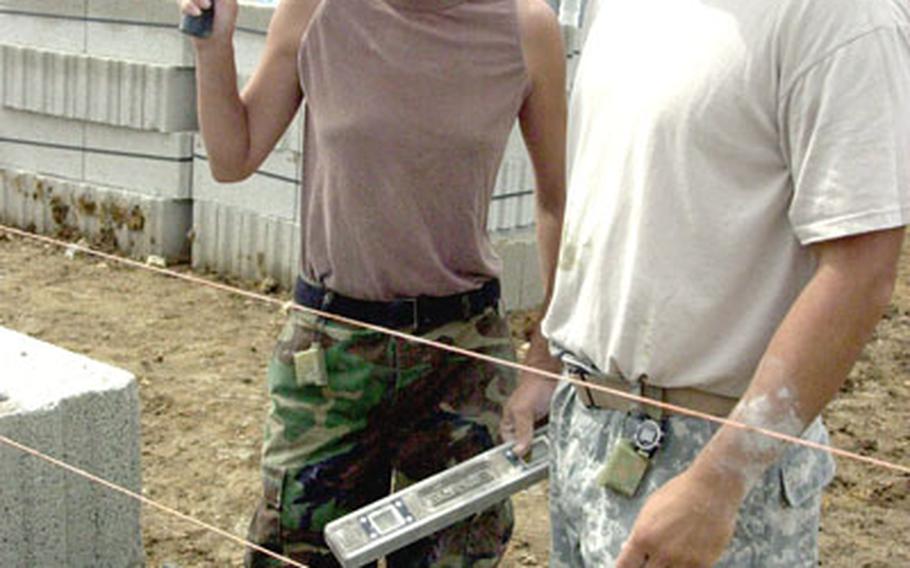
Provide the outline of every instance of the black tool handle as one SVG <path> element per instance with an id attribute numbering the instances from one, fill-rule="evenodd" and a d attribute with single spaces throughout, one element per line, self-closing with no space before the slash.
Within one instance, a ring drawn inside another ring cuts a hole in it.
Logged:
<path id="1" fill-rule="evenodd" d="M 212 34 L 214 18 L 214 4 L 210 8 L 203 10 L 202 16 L 194 16 L 184 15 L 181 21 L 180 30 L 184 33 L 199 38 L 207 38 Z"/>

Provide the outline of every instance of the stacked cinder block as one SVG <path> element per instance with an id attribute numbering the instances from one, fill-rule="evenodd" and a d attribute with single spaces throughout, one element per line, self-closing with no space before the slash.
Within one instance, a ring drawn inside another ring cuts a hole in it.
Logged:
<path id="1" fill-rule="evenodd" d="M 0 434 L 135 492 L 140 492 L 139 407 L 136 380 L 131 374 L 0 327 L 0 358 L 4 368 L 0 378 Z M 103 566 L 123 568 L 143 565 L 140 526 L 140 504 L 13 448 L 0 444 L 0 566 L 7 568 L 28 568 L 40 566 Z"/>
<path id="2" fill-rule="evenodd" d="M 519 126 L 516 124 L 507 143 L 488 215 L 488 229 L 492 232 L 511 231 L 531 227 L 534 223 L 534 197 L 533 190 L 535 186 L 534 173 L 521 134 Z"/>
<path id="3" fill-rule="evenodd" d="M 0 167 L 4 182 L 0 188 L 0 221 L 68 236 L 83 235 L 135 256 L 154 254 L 174 260 L 188 260 L 191 217 L 193 133 L 196 127 L 195 92 L 191 46 L 175 30 L 175 7 L 171 2 L 127 0 L 0 0 Z"/>

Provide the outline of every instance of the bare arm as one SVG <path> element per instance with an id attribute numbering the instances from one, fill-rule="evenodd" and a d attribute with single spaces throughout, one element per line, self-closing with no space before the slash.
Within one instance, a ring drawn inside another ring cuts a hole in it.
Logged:
<path id="1" fill-rule="evenodd" d="M 831 241 L 813 246 L 820 262 L 815 274 L 788 313 L 771 340 L 748 389 L 730 418 L 754 426 L 799 436 L 837 393 L 889 302 L 894 285 L 904 229 L 894 229 Z M 688 470 L 653 495 L 642 510 L 617 568 L 641 567 L 646 556 L 649 565 L 709 566 L 720 557 L 733 533 L 737 511 L 749 489 L 781 455 L 787 445 L 762 435 L 727 426 L 721 428 Z"/>
<path id="2" fill-rule="evenodd" d="M 519 119 L 524 139 L 535 171 L 536 187 L 536 229 L 541 271 L 545 287 L 544 310 L 548 305 L 552 294 L 559 249 L 565 200 L 566 78 L 564 46 L 556 16 L 543 0 L 525 0 L 519 3 L 519 14 L 524 52 L 531 80 L 531 91 L 520 112 Z M 531 438 L 534 420 L 547 414 L 549 400 L 556 383 L 530 374 L 523 372 L 518 389 L 506 405 L 502 424 L 504 437 L 517 439 L 516 451 L 521 455 L 527 448 Z M 538 322 L 532 336 L 526 363 L 540 369 L 558 371 L 561 363 L 549 355 L 547 344 L 540 331 Z"/>
<path id="3" fill-rule="evenodd" d="M 815 419 L 840 389 L 891 298 L 904 231 L 898 228 L 814 245 L 820 263 L 813 278 L 773 337 L 748 390 L 731 417 L 735 420 L 797 436 Z M 696 466 L 704 469 L 706 474 L 716 471 L 723 478 L 748 488 L 764 470 L 781 456 L 781 443 L 770 449 L 767 442 L 757 443 L 755 434 L 725 426 L 705 449 Z M 752 466 L 738 472 L 725 471 L 723 464 L 732 459 Z"/>
<path id="4" fill-rule="evenodd" d="M 214 29 L 211 38 L 193 40 L 197 55 L 198 114 L 213 176 L 220 181 L 239 181 L 254 173 L 272 150 L 299 108 L 302 98 L 297 69 L 297 52 L 301 38 L 318 4 L 318 0 L 288 0 L 278 4 L 271 22 L 261 62 L 241 94 L 237 88 L 238 79 L 234 59 L 233 39 L 238 9 L 236 0 L 214 0 L 216 4 Z M 212 0 L 181 0 L 183 12 L 195 15 Z"/>

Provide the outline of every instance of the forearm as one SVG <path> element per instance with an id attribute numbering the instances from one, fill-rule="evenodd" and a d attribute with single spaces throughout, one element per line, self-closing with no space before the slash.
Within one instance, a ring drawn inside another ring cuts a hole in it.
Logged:
<path id="1" fill-rule="evenodd" d="M 238 78 L 235 63 L 233 46 L 230 41 L 214 44 L 204 40 L 197 49 L 197 99 L 199 121 L 213 176 L 220 181 L 236 181 L 247 176 L 246 167 L 250 150 L 250 135 L 247 114 L 238 89 Z"/>
<path id="2" fill-rule="evenodd" d="M 540 270 L 545 292 L 544 308 L 548 307 L 553 290 L 557 266 L 563 222 L 564 206 L 564 189 L 557 189 L 546 192 L 549 198 L 546 202 L 539 198 L 537 207 L 536 222 L 536 232 Z"/>
<path id="3" fill-rule="evenodd" d="M 501 432 L 505 440 L 516 440 L 514 451 L 523 456 L 530 446 L 534 423 L 548 413 L 550 400 L 558 382 L 530 370 L 519 373 L 519 384 L 504 406 Z M 543 311 L 547 309 L 552 294 L 561 232 L 564 186 L 559 179 L 552 184 L 538 180 L 537 197 L 537 242 L 545 293 Z M 548 344 L 541 332 L 539 320 L 534 322 L 528 352 L 524 360 L 524 365 L 550 373 L 559 373 L 562 363 L 550 354 Z"/>
<path id="4" fill-rule="evenodd" d="M 835 263 L 823 264 L 794 304 L 770 342 L 747 391 L 731 416 L 733 421 L 798 437 L 838 392 L 889 301 L 894 280 L 893 263 L 897 254 L 892 245 L 891 258 L 865 264 Z M 706 476 L 714 483 L 726 484 L 731 490 L 744 494 L 781 455 L 787 444 L 756 432 L 724 425 L 696 461 L 692 471 Z"/>
<path id="5" fill-rule="evenodd" d="M 560 186 L 547 190 L 538 192 L 539 196 L 547 196 L 538 198 L 536 220 L 536 234 L 541 276 L 545 291 L 542 306 L 541 313 L 545 313 L 549 305 L 553 291 L 561 237 L 564 206 L 564 189 Z M 549 348 L 546 340 L 542 335 L 538 321 L 531 336 L 528 357 L 528 361 L 536 366 L 555 371 L 559 368 L 549 354 Z"/>

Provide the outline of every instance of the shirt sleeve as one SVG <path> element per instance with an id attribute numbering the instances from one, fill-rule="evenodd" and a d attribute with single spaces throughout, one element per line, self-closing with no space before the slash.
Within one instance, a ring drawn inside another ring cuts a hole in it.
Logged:
<path id="1" fill-rule="evenodd" d="M 910 219 L 910 32 L 896 26 L 873 30 L 840 46 L 806 69 L 780 101 L 781 142 L 790 167 L 794 189 L 788 218 L 799 241 L 805 244 L 906 225 Z"/>

